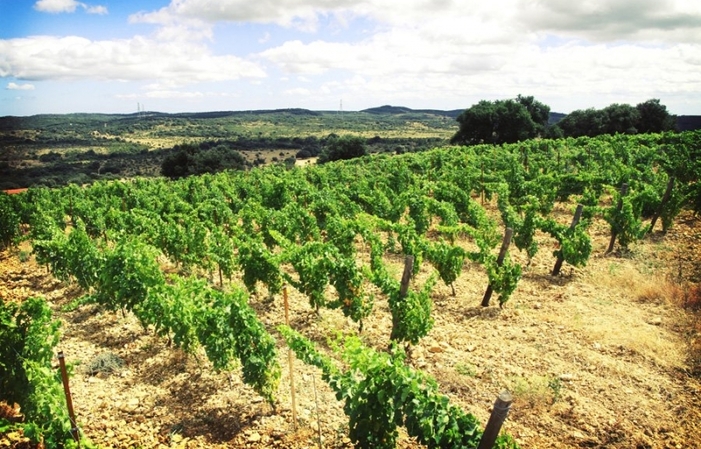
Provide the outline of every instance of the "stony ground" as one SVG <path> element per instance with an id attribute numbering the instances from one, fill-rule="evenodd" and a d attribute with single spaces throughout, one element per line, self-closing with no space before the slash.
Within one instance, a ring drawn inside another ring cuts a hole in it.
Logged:
<path id="1" fill-rule="evenodd" d="M 541 249 L 528 267 L 512 299 L 504 306 L 479 307 L 486 285 L 486 276 L 479 266 L 466 265 L 452 296 L 450 287 L 440 284 L 433 290 L 435 327 L 413 350 L 411 363 L 434 376 L 449 399 L 486 422 L 497 394 L 508 389 L 516 399 L 504 428 L 525 448 L 699 448 L 701 413 L 701 384 L 697 365 L 699 322 L 690 310 L 701 305 L 697 285 L 701 276 L 701 220 L 685 213 L 666 236 L 657 231 L 629 251 L 603 255 L 609 241 L 606 223 L 593 224 L 594 253 L 587 267 L 578 270 L 565 266 L 562 276 L 551 277 L 553 243 L 541 235 Z M 0 253 L 0 298 L 17 301 L 33 295 L 45 296 L 64 326 L 60 349 L 76 373 L 71 380 L 74 406 L 83 432 L 91 441 L 105 448 L 157 447 L 202 448 L 274 447 L 278 448 L 351 447 L 342 406 L 321 378 L 319 371 L 294 360 L 292 371 L 296 388 L 296 431 L 292 417 L 288 355 L 278 335 L 283 373 L 275 411 L 242 382 L 238 372 L 214 373 L 203 355 L 191 358 L 168 346 L 167 341 L 144 331 L 132 315 L 103 311 L 97 305 L 67 306 L 83 293 L 52 278 L 27 255 L 30 249 L 26 244 L 17 250 Z M 323 311 L 320 317 L 311 312 L 306 298 L 290 290 L 291 326 L 320 343 L 337 332 L 356 332 L 356 326 L 334 311 Z M 378 300 L 361 336 L 369 344 L 381 349 L 387 345 L 391 321 L 386 302 Z M 264 323 L 272 329 L 285 320 L 281 297 L 270 302 L 263 296 L 250 298 Z M 569 222 L 570 207 L 561 207 L 562 221 Z M 403 447 L 417 447 L 405 436 L 399 444 Z M 399 256 L 394 265 L 398 278 L 402 275 Z M 517 251 L 513 256 L 526 263 Z M 10 444 L 0 437 L 0 446 Z M 428 274 L 420 273 L 418 283 Z"/>

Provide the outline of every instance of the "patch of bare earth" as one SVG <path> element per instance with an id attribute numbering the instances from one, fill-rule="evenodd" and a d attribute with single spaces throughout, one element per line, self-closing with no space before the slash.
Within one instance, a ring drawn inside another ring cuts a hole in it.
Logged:
<path id="1" fill-rule="evenodd" d="M 541 249 L 526 270 L 511 300 L 501 309 L 479 307 L 486 285 L 486 275 L 478 265 L 466 265 L 452 296 L 450 287 L 439 283 L 433 291 L 435 327 L 412 351 L 412 364 L 436 377 L 444 394 L 485 423 L 498 393 L 507 388 L 516 399 L 504 428 L 525 448 L 696 448 L 701 440 L 699 395 L 701 390 L 693 348 L 699 345 L 694 293 L 700 274 L 701 222 L 685 213 L 667 235 L 656 232 L 626 252 L 603 255 L 609 240 L 607 224 L 597 221 L 590 230 L 595 249 L 587 267 L 577 270 L 565 265 L 562 276 L 551 277 L 553 241 L 540 235 Z M 350 447 L 343 408 L 316 369 L 294 361 L 298 427 L 293 429 L 287 349 L 280 343 L 281 382 L 275 411 L 242 382 L 238 372 L 213 373 L 204 354 L 189 358 L 140 326 L 133 316 L 105 311 L 94 305 L 84 305 L 67 312 L 65 306 L 83 293 L 55 280 L 31 259 L 20 263 L 18 251 L 0 253 L 0 297 L 17 301 L 36 294 L 46 297 L 63 325 L 63 337 L 59 347 L 75 369 L 71 384 L 74 405 L 83 432 L 93 442 L 107 448 L 145 447 L 211 448 L 226 447 L 329 448 Z M 325 310 L 316 317 L 303 296 L 290 289 L 291 326 L 324 346 L 327 338 L 339 332 L 354 333 L 357 327 L 337 312 Z M 387 346 L 391 320 L 386 302 L 377 299 L 372 317 L 366 321 L 362 337 L 368 344 L 381 349 Z M 271 329 L 285 320 L 281 297 L 269 302 L 264 294 L 250 299 L 263 322 Z M 111 369 L 88 372 L 96 357 L 107 355 L 124 363 Z M 561 209 L 562 222 L 569 222 L 570 206 Z M 401 275 L 401 258 L 392 261 L 398 279 Z M 430 272 L 426 266 L 414 282 L 421 283 Z M 416 447 L 408 437 L 401 438 L 400 447 Z M 523 256 L 512 247 L 513 257 L 525 264 Z"/>

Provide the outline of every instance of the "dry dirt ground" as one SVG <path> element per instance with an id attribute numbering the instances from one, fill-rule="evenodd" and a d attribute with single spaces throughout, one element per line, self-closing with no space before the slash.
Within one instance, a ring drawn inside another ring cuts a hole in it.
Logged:
<path id="1" fill-rule="evenodd" d="M 666 236 L 657 231 L 627 251 L 604 255 L 608 242 L 608 225 L 595 221 L 590 230 L 595 248 L 588 266 L 578 270 L 565 265 L 561 276 L 551 277 L 553 241 L 540 235 L 541 249 L 523 275 L 515 294 L 502 310 L 494 304 L 486 309 L 479 306 L 486 286 L 486 276 L 481 268 L 467 263 L 452 296 L 450 287 L 440 283 L 433 289 L 435 328 L 413 349 L 411 364 L 437 378 L 444 394 L 485 423 L 498 393 L 506 389 L 513 393 L 515 401 L 504 429 L 524 448 L 701 448 L 701 375 L 693 362 L 700 323 L 690 309 L 700 305 L 698 285 L 701 274 L 701 220 L 685 212 Z M 73 310 L 66 306 L 83 293 L 52 278 L 27 255 L 30 248 L 26 245 L 0 254 L 0 298 L 17 301 L 33 295 L 45 296 L 63 325 L 60 347 L 75 370 L 71 382 L 74 405 L 82 431 L 93 442 L 105 448 L 206 448 L 272 447 L 277 448 L 351 447 L 343 408 L 315 369 L 295 360 L 293 369 L 296 392 L 297 431 L 293 425 L 287 351 L 277 333 L 282 374 L 276 412 L 242 382 L 238 372 L 214 373 L 203 356 L 188 357 L 167 345 L 167 341 L 144 331 L 133 316 L 105 311 L 94 305 L 83 305 Z M 311 312 L 307 299 L 290 289 L 291 326 L 319 343 L 339 332 L 354 333 L 357 327 L 335 311 L 323 310 L 320 317 Z M 386 302 L 378 299 L 361 337 L 377 349 L 387 347 L 391 321 Z M 250 300 L 269 329 L 285 321 L 281 297 L 270 302 L 262 295 Z M 91 361 L 107 353 L 119 357 L 125 364 L 111 373 L 87 374 Z M 568 223 L 572 206 L 560 206 L 561 220 Z M 417 447 L 406 435 L 400 439 L 400 447 Z M 393 266 L 401 278 L 401 261 L 398 256 Z M 524 262 L 522 255 L 512 247 L 513 257 Z M 418 282 L 427 275 L 427 268 L 418 276 Z"/>

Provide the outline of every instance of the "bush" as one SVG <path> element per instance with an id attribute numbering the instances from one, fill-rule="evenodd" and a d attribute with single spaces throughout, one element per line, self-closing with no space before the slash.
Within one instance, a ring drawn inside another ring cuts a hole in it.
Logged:
<path id="1" fill-rule="evenodd" d="M 60 161 L 63 157 L 58 153 L 51 151 L 50 152 L 39 156 L 39 161 L 44 162 L 53 162 Z"/>
<path id="2" fill-rule="evenodd" d="M 297 152 L 295 157 L 298 159 L 307 159 L 312 157 L 311 153 L 307 150 L 306 149 L 302 149 Z"/>
<path id="3" fill-rule="evenodd" d="M 362 137 L 347 135 L 339 137 L 330 137 L 327 141 L 327 145 L 320 155 L 317 163 L 322 163 L 339 160 L 346 160 L 367 155 L 366 140 Z"/>
<path id="4" fill-rule="evenodd" d="M 179 145 L 173 148 L 174 152 L 166 157 L 163 161 L 161 167 L 161 174 L 173 179 L 193 175 L 208 173 L 214 173 L 229 169 L 236 169 L 241 170 L 245 168 L 246 164 L 245 158 L 237 151 L 225 144 L 219 144 L 213 147 L 211 142 L 204 142 L 200 145 L 188 144 Z"/>

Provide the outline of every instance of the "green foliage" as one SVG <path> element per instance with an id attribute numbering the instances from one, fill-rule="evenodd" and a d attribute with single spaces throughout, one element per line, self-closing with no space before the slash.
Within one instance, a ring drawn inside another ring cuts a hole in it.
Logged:
<path id="1" fill-rule="evenodd" d="M 18 208 L 17 201 L 10 195 L 0 192 L 0 250 L 10 246 L 17 241 L 20 235 L 20 229 L 21 217 Z"/>
<path id="2" fill-rule="evenodd" d="M 243 235 L 239 243 L 237 256 L 235 260 L 237 265 L 243 272 L 243 282 L 250 293 L 254 294 L 256 291 L 256 285 L 258 280 L 267 286 L 269 294 L 272 295 L 279 293 L 282 288 L 283 280 L 278 256 L 271 252 L 257 236 L 253 236 Z"/>
<path id="3" fill-rule="evenodd" d="M 114 248 L 108 249 L 104 252 L 104 262 L 99 277 L 96 296 L 98 302 L 113 310 L 117 310 L 121 308 L 132 311 L 139 304 L 146 300 L 150 289 L 160 286 L 165 282 L 156 259 L 157 253 L 156 249 L 132 238 L 119 241 Z"/>
<path id="4" fill-rule="evenodd" d="M 520 265 L 512 262 L 508 252 L 500 267 L 497 263 L 497 257 L 490 253 L 483 255 L 482 263 L 484 264 L 489 279 L 489 283 L 492 287 L 494 292 L 499 294 L 498 300 L 501 306 L 507 302 L 512 294 L 515 290 L 521 277 L 522 269 Z"/>
<path id="5" fill-rule="evenodd" d="M 636 126 L 640 120 L 640 114 L 638 110 L 632 106 L 624 104 L 611 104 L 603 109 L 602 111 L 605 117 L 604 122 L 604 133 L 613 135 L 618 133 L 623 134 L 634 134 L 638 132 Z"/>
<path id="6" fill-rule="evenodd" d="M 392 328 L 390 339 L 397 342 L 405 342 L 413 344 L 417 344 L 421 338 L 427 335 L 432 328 L 434 323 L 431 313 L 433 305 L 430 295 L 431 291 L 437 280 L 435 275 L 429 278 L 420 291 L 408 290 L 406 296 L 402 297 L 398 289 L 389 293 L 389 305 L 392 316 Z"/>
<path id="7" fill-rule="evenodd" d="M 134 312 L 144 326 L 153 325 L 158 335 L 166 335 L 172 339 L 173 343 L 187 353 L 193 354 L 199 345 L 198 331 L 201 327 L 201 320 L 205 319 L 206 299 L 208 292 L 205 281 L 194 278 L 175 278 L 172 283 L 159 282 L 151 286 L 139 302 L 135 304 Z"/>
<path id="8" fill-rule="evenodd" d="M 233 337 L 234 345 L 234 353 L 241 362 L 244 382 L 250 386 L 273 406 L 274 404 L 274 395 L 277 390 L 281 374 L 281 370 L 277 360 L 277 356 L 275 340 L 268 332 L 256 316 L 255 311 L 248 305 L 247 298 L 243 291 L 237 290 L 226 295 L 222 300 L 228 303 L 228 309 L 229 335 Z"/>
<path id="9" fill-rule="evenodd" d="M 405 355 L 397 345 L 393 344 L 389 354 L 376 351 L 363 345 L 356 337 L 347 337 L 339 349 L 344 361 L 349 367 L 347 372 L 340 371 L 330 359 L 318 352 L 311 342 L 286 326 L 279 326 L 279 330 L 298 357 L 306 363 L 319 367 L 322 371 L 322 376 L 336 392 L 337 399 L 344 401 L 344 411 L 349 418 L 350 438 L 357 448 L 395 448 L 399 426 L 404 426 L 410 436 L 430 448 L 477 448 L 482 434 L 477 419 L 449 402 L 448 398 L 440 393 L 436 381 L 424 373 L 404 364 Z M 518 447 L 509 436 L 501 436 L 497 441 L 497 447 L 514 449 Z"/>
<path id="10" fill-rule="evenodd" d="M 458 246 L 449 245 L 442 241 L 429 244 L 426 253 L 426 258 L 437 270 L 441 279 L 446 285 L 453 286 L 453 284 L 458 278 L 461 273 L 467 254 L 465 250 Z M 453 295 L 455 295 L 454 288 Z"/>
<path id="11" fill-rule="evenodd" d="M 290 276 L 285 276 L 288 280 L 295 288 L 309 297 L 311 307 L 317 310 L 326 305 L 325 292 L 329 282 L 329 274 L 331 270 L 334 247 L 323 242 L 309 242 L 299 246 L 292 248 L 288 254 L 287 259 L 293 266 L 298 276 L 298 280 Z"/>
<path id="12" fill-rule="evenodd" d="M 43 299 L 29 298 L 21 304 L 10 302 L 0 302 L 0 399 L 9 403 L 18 403 L 25 415 L 26 422 L 23 426 L 25 434 L 36 442 L 43 441 L 47 448 L 54 448 L 72 446 L 71 425 L 67 411 L 59 373 L 53 370 L 51 364 L 54 349 L 58 342 L 60 322 L 52 320 L 50 309 Z"/>
<path id="13" fill-rule="evenodd" d="M 592 250 L 591 240 L 586 231 L 589 225 L 589 221 L 581 221 L 573 228 L 557 223 L 553 220 L 544 220 L 541 225 L 541 229 L 545 232 L 547 232 L 558 241 L 560 247 L 553 252 L 554 257 L 562 257 L 565 262 L 577 267 L 582 267 L 586 265 Z"/>
<path id="14" fill-rule="evenodd" d="M 344 315 L 349 317 L 355 322 L 359 323 L 361 331 L 362 327 L 363 319 L 369 316 L 372 310 L 374 297 L 364 292 L 364 285 L 365 277 L 362 271 L 358 267 L 355 258 L 355 253 L 348 256 L 337 254 L 331 269 L 330 276 L 330 282 L 336 289 L 338 296 L 338 305 L 341 309 Z"/>
<path id="15" fill-rule="evenodd" d="M 451 143 L 458 144 L 474 145 L 483 143 L 488 144 L 499 144 L 516 142 L 534 137 L 537 132 L 537 127 L 526 106 L 515 100 L 498 100 L 493 102 L 482 100 L 459 115 L 457 119 L 460 125 L 460 129 L 451 139 Z"/>
<path id="16" fill-rule="evenodd" d="M 577 137 L 584 136 L 592 137 L 604 134 L 625 134 L 648 133 L 671 131 L 676 127 L 675 118 L 668 113 L 665 106 L 661 104 L 658 99 L 651 99 L 634 107 L 626 104 L 612 104 L 600 110 L 590 109 L 573 111 L 556 124 L 563 131 L 565 136 Z"/>
<path id="17" fill-rule="evenodd" d="M 68 269 L 80 287 L 86 290 L 97 285 L 104 261 L 101 252 L 91 240 L 86 231 L 85 224 L 78 217 L 74 228 L 69 235 L 64 248 L 63 253 L 68 265 Z"/>
<path id="18" fill-rule="evenodd" d="M 239 152 L 224 144 L 220 144 L 212 148 L 208 148 L 208 141 L 198 145 L 188 144 L 177 145 L 172 149 L 172 153 L 164 158 L 161 167 L 161 175 L 174 179 L 194 175 L 206 173 L 214 173 L 229 169 L 235 169 L 239 170 L 244 168 L 246 164 L 245 158 Z"/>
<path id="19" fill-rule="evenodd" d="M 498 206 L 505 226 L 513 229 L 514 233 L 513 241 L 519 250 L 526 250 L 529 262 L 537 252 L 538 246 L 535 237 L 535 233 L 541 221 L 539 213 L 539 203 L 536 197 L 530 196 L 526 196 L 524 200 L 528 203 L 523 207 L 524 211 L 521 215 L 515 209 L 509 202 L 506 194 L 500 194 L 498 198 Z"/>
<path id="20" fill-rule="evenodd" d="M 640 212 L 635 210 L 631 200 L 630 196 L 621 197 L 620 194 L 616 194 L 614 204 L 604 211 L 604 218 L 611 226 L 612 233 L 616 235 L 617 241 L 621 247 L 626 248 L 632 243 L 640 239 L 645 233 L 645 229 L 640 219 Z M 617 202 L 622 206 L 619 209 Z"/>
<path id="21" fill-rule="evenodd" d="M 592 137 L 600 135 L 604 133 L 605 125 L 605 116 L 603 112 L 591 108 L 584 110 L 577 110 L 573 111 L 556 124 L 563 132 L 565 136 L 578 137 L 585 136 Z"/>
<path id="22" fill-rule="evenodd" d="M 544 133 L 548 125 L 550 113 L 550 107 L 534 99 L 534 96 L 523 96 L 519 94 L 515 100 L 526 108 L 537 128 L 537 132 L 540 134 Z"/>
<path id="23" fill-rule="evenodd" d="M 651 99 L 636 105 L 639 116 L 639 120 L 636 127 L 639 133 L 657 133 L 674 130 L 676 127 L 676 121 L 674 116 L 670 115 L 665 106 L 661 104 L 659 99 Z"/>
<path id="24" fill-rule="evenodd" d="M 364 138 L 351 135 L 344 135 L 340 137 L 333 137 L 328 140 L 325 148 L 319 156 L 317 163 L 321 164 L 332 161 L 352 159 L 363 156 L 367 154 L 366 141 Z"/>

